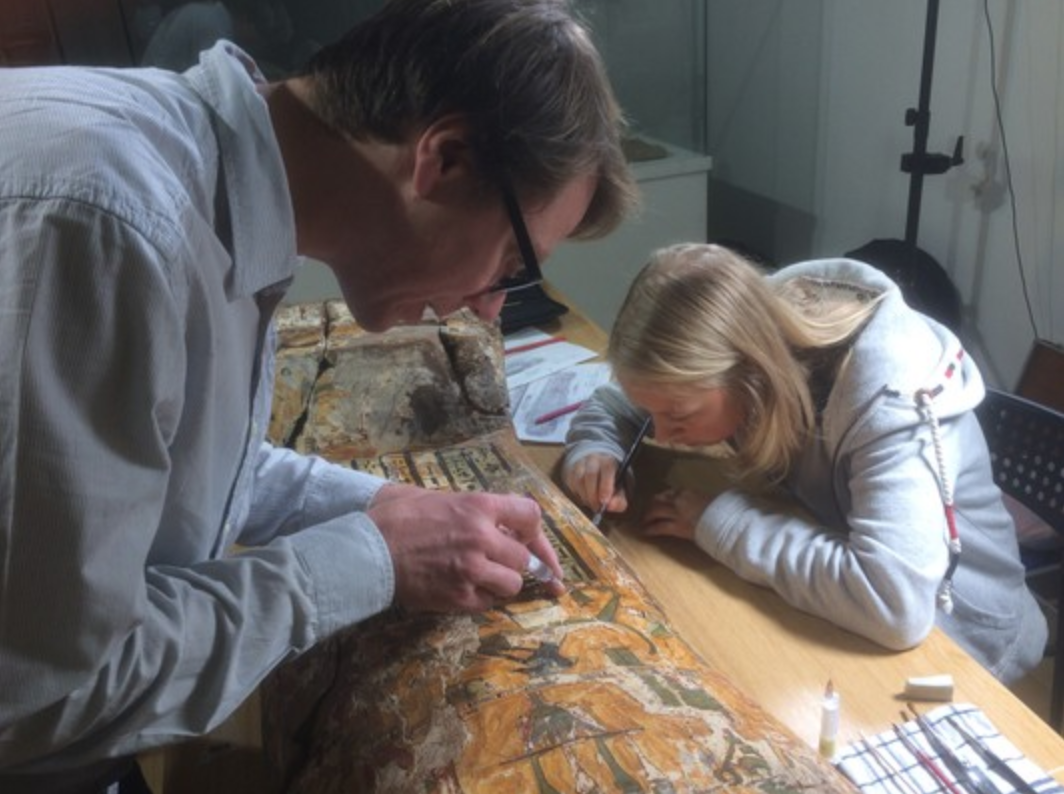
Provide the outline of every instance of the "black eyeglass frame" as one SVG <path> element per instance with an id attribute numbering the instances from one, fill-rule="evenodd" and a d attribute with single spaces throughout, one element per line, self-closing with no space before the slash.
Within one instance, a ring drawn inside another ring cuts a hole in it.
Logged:
<path id="1" fill-rule="evenodd" d="M 541 285 L 544 279 L 540 268 L 540 264 L 524 221 L 523 216 L 510 182 L 505 176 L 500 179 L 500 188 L 505 208 L 515 236 L 524 269 L 515 276 L 503 278 L 488 289 L 490 294 L 509 293 Z"/>

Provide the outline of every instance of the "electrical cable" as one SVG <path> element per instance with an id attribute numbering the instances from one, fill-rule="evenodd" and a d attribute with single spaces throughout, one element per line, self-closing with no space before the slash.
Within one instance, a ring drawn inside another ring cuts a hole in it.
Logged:
<path id="1" fill-rule="evenodd" d="M 1021 248 L 1018 226 L 1018 213 L 1009 152 L 1004 124 L 1000 98 L 997 87 L 997 70 L 995 40 L 992 20 L 989 8 L 989 0 L 982 0 L 988 35 L 991 78 L 991 89 L 994 103 L 995 117 L 1001 142 L 1007 192 L 1010 200 L 1011 220 L 1016 261 L 1029 320 L 1036 340 L 1041 339 L 1030 298 Z"/>

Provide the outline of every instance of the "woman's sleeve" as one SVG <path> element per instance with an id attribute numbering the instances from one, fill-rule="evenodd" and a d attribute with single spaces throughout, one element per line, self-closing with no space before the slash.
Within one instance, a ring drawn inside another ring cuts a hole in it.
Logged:
<path id="1" fill-rule="evenodd" d="M 695 532 L 698 545 L 745 580 L 774 589 L 789 603 L 894 650 L 908 648 L 922 642 L 935 624 L 937 592 L 947 567 L 944 508 L 936 474 L 925 456 L 931 436 L 925 427 L 917 426 L 869 440 L 851 450 L 837 465 L 843 468 L 850 501 L 843 528 L 828 528 L 795 503 L 731 490 L 720 496 L 706 509 Z M 943 422 L 943 433 L 949 435 L 949 422 Z"/>
<path id="2" fill-rule="evenodd" d="M 568 467 L 590 454 L 602 454 L 614 457 L 619 461 L 623 459 L 626 451 L 634 440 L 645 416 L 630 403 L 616 384 L 610 383 L 596 389 L 592 396 L 573 418 L 566 439 L 566 447 L 563 465 Z"/>

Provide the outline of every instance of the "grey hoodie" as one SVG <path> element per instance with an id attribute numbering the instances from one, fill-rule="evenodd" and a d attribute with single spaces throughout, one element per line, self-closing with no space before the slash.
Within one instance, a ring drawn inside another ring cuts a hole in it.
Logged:
<path id="1" fill-rule="evenodd" d="M 981 375 L 950 330 L 908 307 L 896 285 L 876 269 L 854 260 L 830 259 L 799 263 L 769 276 L 773 281 L 801 277 L 821 282 L 828 288 L 844 284 L 886 295 L 853 346 L 852 354 L 830 391 L 816 436 L 806 446 L 783 485 L 792 498 L 790 507 L 738 487 L 724 491 L 711 502 L 699 520 L 694 539 L 700 548 L 747 580 L 776 590 L 787 602 L 894 650 L 921 643 L 936 623 L 999 679 L 1012 682 L 1034 667 L 1042 657 L 1047 635 L 1046 621 L 1026 585 L 1013 524 L 993 480 L 985 441 L 973 411 L 985 394 Z M 618 457 L 634 434 L 639 415 L 615 385 L 601 388 L 572 422 L 565 466 L 595 451 Z M 939 424 L 943 461 L 951 489 L 962 552 L 952 584 L 952 610 L 935 607 L 949 561 L 943 494 L 929 420 L 918 408 L 917 392 L 932 389 L 931 409 Z"/>

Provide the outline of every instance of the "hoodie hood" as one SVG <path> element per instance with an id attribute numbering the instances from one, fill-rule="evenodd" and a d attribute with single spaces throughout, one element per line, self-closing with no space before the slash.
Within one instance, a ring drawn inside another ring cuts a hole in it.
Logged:
<path id="1" fill-rule="evenodd" d="M 911 309 L 896 284 L 873 266 L 851 259 L 837 258 L 807 261 L 787 267 L 768 277 L 776 282 L 800 278 L 829 290 L 841 290 L 883 296 L 875 313 L 853 342 L 853 354 L 838 375 L 824 415 L 824 436 L 836 441 L 851 429 L 876 436 L 925 421 L 917 406 L 920 391 L 929 390 L 935 415 L 943 419 L 972 410 L 982 401 L 985 391 L 982 377 L 954 334 L 938 322 Z"/>

